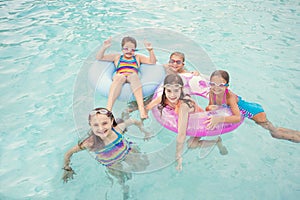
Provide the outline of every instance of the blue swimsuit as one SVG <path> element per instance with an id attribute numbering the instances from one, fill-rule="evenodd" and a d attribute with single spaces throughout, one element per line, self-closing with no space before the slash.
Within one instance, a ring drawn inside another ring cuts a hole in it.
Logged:
<path id="1" fill-rule="evenodd" d="M 239 96 L 237 96 L 238 100 L 237 104 L 240 110 L 240 112 L 243 116 L 249 118 L 250 120 L 254 116 L 259 113 L 264 112 L 264 111 L 261 105 L 256 103 L 253 103 L 245 101 Z M 228 89 L 226 89 L 222 100 L 222 106 L 227 107 L 228 107 L 227 103 L 226 102 L 226 94 L 229 92 Z M 214 104 L 217 105 L 216 102 L 216 95 L 214 95 Z"/>

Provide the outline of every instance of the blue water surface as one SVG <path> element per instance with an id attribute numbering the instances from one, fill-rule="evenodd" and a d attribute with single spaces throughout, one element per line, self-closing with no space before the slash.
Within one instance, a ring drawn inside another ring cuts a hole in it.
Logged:
<path id="1" fill-rule="evenodd" d="M 81 71 L 86 62 L 106 38 L 124 33 L 135 33 L 136 29 L 170 30 L 170 38 L 175 37 L 172 44 L 182 44 L 173 33 L 189 38 L 201 47 L 207 54 L 213 63 L 214 68 L 227 70 L 231 75 L 230 88 L 245 99 L 262 104 L 269 118 L 275 125 L 299 130 L 300 92 L 299 82 L 300 70 L 300 5 L 298 1 L 273 1 L 269 0 L 245 1 L 201 1 L 160 1 L 156 0 L 150 1 L 77 1 L 71 0 L 45 1 L 16 0 L 12 1 L 0 1 L 0 87 L 1 91 L 0 174 L 0 199 L 122 199 L 121 185 L 111 183 L 105 172 L 105 168 L 92 159 L 89 153 L 83 152 L 76 154 L 72 157 L 72 166 L 76 172 L 75 178 L 64 185 L 61 179 L 64 153 L 78 141 L 84 130 L 78 130 L 78 124 L 74 116 L 74 96 Z M 200 150 L 191 150 L 184 157 L 183 171 L 179 173 L 175 169 L 175 164 L 171 164 L 147 173 L 135 174 L 129 182 L 131 199 L 156 200 L 175 199 L 298 199 L 300 195 L 300 148 L 298 144 L 272 138 L 268 132 L 249 120 L 245 121 L 238 129 L 221 137 L 229 152 L 227 156 L 221 156 L 216 148 L 204 157 L 199 156 Z M 154 151 L 170 139 L 174 140 L 176 134 L 163 130 L 160 135 L 142 145 L 145 150 Z M 169 52 L 178 50 L 167 41 L 161 41 L 161 36 L 156 33 L 145 38 L 156 45 L 170 46 Z M 91 109 L 95 106 L 105 106 L 106 98 L 91 96 L 93 104 L 84 109 Z M 167 53 L 161 49 L 157 51 L 159 62 L 164 63 L 168 60 Z M 188 54 L 193 48 L 180 49 L 186 53 L 187 61 L 196 55 Z M 87 116 L 83 116 L 83 126 L 88 127 Z M 123 104 L 117 104 L 116 112 L 123 109 Z M 193 66 L 201 68 L 201 63 L 192 62 Z"/>

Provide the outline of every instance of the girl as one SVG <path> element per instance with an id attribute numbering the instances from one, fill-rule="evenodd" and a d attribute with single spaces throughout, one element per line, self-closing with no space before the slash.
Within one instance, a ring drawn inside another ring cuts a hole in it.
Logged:
<path id="1" fill-rule="evenodd" d="M 180 52 L 173 52 L 170 56 L 168 64 L 165 64 L 163 65 L 165 69 L 166 74 L 177 74 L 190 73 L 194 75 L 194 76 L 198 76 L 201 74 L 197 71 L 188 72 L 184 67 L 185 63 L 185 57 L 184 53 Z M 138 109 L 137 103 L 134 101 L 130 102 L 128 102 L 128 108 L 125 110 L 123 112 L 124 115 L 127 115 L 132 112 Z M 144 98 L 144 104 L 146 105 L 151 102 L 153 95 Z"/>
<path id="2" fill-rule="evenodd" d="M 186 137 L 186 132 L 188 120 L 189 113 L 196 112 L 204 112 L 188 95 L 184 95 L 183 90 L 183 82 L 180 76 L 175 74 L 171 74 L 166 76 L 164 80 L 164 88 L 162 96 L 160 96 L 152 101 L 146 106 L 146 110 L 150 110 L 155 106 L 159 104 L 158 109 L 162 112 L 163 109 L 167 107 L 170 109 L 174 109 L 178 116 L 178 131 L 176 149 L 177 170 L 182 170 L 182 155 L 185 141 Z M 200 140 L 199 141 L 200 137 L 191 137 L 188 142 L 188 147 L 190 148 L 203 147 L 207 147 L 212 146 L 217 143 L 219 150 L 222 155 L 227 154 L 227 149 L 223 145 L 220 137 L 216 140 Z"/>
<path id="3" fill-rule="evenodd" d="M 125 184 L 126 179 L 130 178 L 132 174 L 122 171 L 122 165 L 121 161 L 125 162 L 132 167 L 132 171 L 139 171 L 144 170 L 149 163 L 147 158 L 143 155 L 139 156 L 140 155 L 138 150 L 132 146 L 132 144 L 126 140 L 123 136 L 124 131 L 129 125 L 136 124 L 141 130 L 141 124 L 135 122 L 139 122 L 137 121 L 129 119 L 124 121 L 123 123 L 117 124 L 112 113 L 108 110 L 104 108 L 97 108 L 90 112 L 88 120 L 91 127 L 91 129 L 88 137 L 78 144 L 73 147 L 65 153 L 64 160 L 64 168 L 63 166 L 64 173 L 62 178 L 64 182 L 68 182 L 69 179 L 73 179 L 74 170 L 70 166 L 70 160 L 72 155 L 82 150 L 86 149 L 95 154 L 95 158 L 103 165 L 107 167 L 109 173 L 114 176 L 118 178 L 119 183 L 121 183 L 123 187 L 124 191 L 124 195 L 127 195 L 127 191 L 128 187 Z"/>
<path id="4" fill-rule="evenodd" d="M 233 123 L 241 120 L 240 112 L 244 116 L 255 121 L 257 124 L 270 131 L 271 135 L 275 138 L 288 140 L 294 142 L 300 142 L 300 131 L 291 130 L 286 128 L 278 127 L 274 127 L 272 123 L 266 118 L 266 114 L 263 109 L 261 105 L 254 103 L 250 103 L 245 101 L 240 97 L 228 90 L 229 82 L 229 74 L 225 71 L 221 70 L 217 70 L 211 74 L 210 81 L 210 87 L 211 87 L 209 95 L 209 104 L 205 110 L 213 110 L 220 106 L 228 106 L 231 108 L 233 115 L 226 117 L 211 117 L 206 121 L 208 129 L 214 129 L 217 124 L 221 122 L 229 122 Z"/>
<path id="5" fill-rule="evenodd" d="M 106 49 L 110 47 L 112 39 L 111 36 L 109 39 L 105 40 L 101 48 L 95 57 L 99 60 L 113 61 L 116 67 L 116 74 L 113 78 L 112 84 L 110 88 L 107 106 L 107 110 L 112 110 L 113 105 L 117 98 L 120 94 L 122 87 L 124 83 L 129 83 L 136 99 L 140 113 L 141 120 L 148 117 L 146 112 L 145 112 L 143 100 L 142 87 L 140 80 L 138 76 L 138 70 L 141 63 L 148 64 L 156 64 L 156 59 L 151 43 L 145 41 L 144 44 L 146 48 L 149 52 L 150 58 L 140 54 L 135 54 L 137 45 L 137 43 L 135 39 L 131 37 L 123 37 L 121 44 L 122 50 L 122 54 L 108 54 L 104 55 Z"/>
<path id="6" fill-rule="evenodd" d="M 187 73 L 191 73 L 196 76 L 200 75 L 200 73 L 196 71 L 194 71 L 190 72 L 185 69 L 184 70 L 185 61 L 185 57 L 184 53 L 180 52 L 173 52 L 170 56 L 169 62 L 168 64 L 164 64 L 165 70 L 167 74 L 174 74 Z"/>

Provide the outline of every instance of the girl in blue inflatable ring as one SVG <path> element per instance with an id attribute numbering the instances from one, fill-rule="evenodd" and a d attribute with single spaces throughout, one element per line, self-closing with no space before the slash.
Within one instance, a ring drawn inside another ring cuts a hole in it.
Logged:
<path id="1" fill-rule="evenodd" d="M 104 54 L 107 48 L 111 47 L 112 38 L 105 40 L 101 48 L 96 56 L 97 60 L 113 61 L 116 68 L 116 73 L 113 79 L 110 89 L 107 104 L 107 109 L 111 111 L 115 101 L 120 94 L 122 87 L 124 83 L 129 83 L 136 99 L 141 119 L 148 118 L 147 113 L 144 108 L 143 96 L 142 89 L 142 85 L 140 80 L 138 76 L 138 71 L 140 67 L 140 64 L 156 64 L 156 59 L 151 43 L 145 41 L 144 44 L 146 48 L 149 52 L 149 57 L 145 56 L 141 54 L 135 54 L 137 45 L 136 40 L 132 37 L 127 36 L 123 38 L 121 44 L 122 50 L 122 54 Z"/>

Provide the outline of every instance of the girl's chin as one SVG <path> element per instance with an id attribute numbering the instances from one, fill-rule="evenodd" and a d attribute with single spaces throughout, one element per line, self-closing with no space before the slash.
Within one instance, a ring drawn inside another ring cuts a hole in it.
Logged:
<path id="1" fill-rule="evenodd" d="M 220 90 L 218 91 L 213 91 L 213 93 L 217 95 L 222 93 L 224 91 Z"/>
<path id="2" fill-rule="evenodd" d="M 134 55 L 130 54 L 126 54 L 128 53 L 124 54 L 126 58 L 127 57 L 132 57 Z"/>
<path id="3" fill-rule="evenodd" d="M 177 68 L 173 68 L 171 69 L 175 72 L 177 72 L 181 69 Z"/>
<path id="4" fill-rule="evenodd" d="M 103 138 L 107 137 L 107 131 L 104 132 L 95 134 L 101 138 Z"/>
<path id="5" fill-rule="evenodd" d="M 169 99 L 170 102 L 175 104 L 176 102 L 177 104 L 178 99 L 174 99 L 174 100 Z"/>

